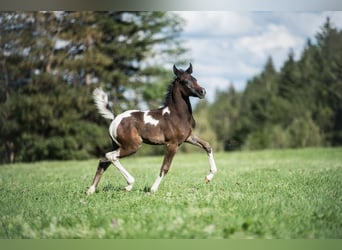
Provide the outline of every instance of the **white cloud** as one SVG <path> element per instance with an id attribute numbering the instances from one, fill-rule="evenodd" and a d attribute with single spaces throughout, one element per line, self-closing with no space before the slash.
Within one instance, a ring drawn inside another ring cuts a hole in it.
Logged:
<path id="1" fill-rule="evenodd" d="M 295 35 L 287 28 L 281 25 L 269 24 L 262 33 L 255 35 L 243 36 L 239 38 L 234 41 L 234 50 L 244 59 L 248 57 L 250 63 L 258 64 L 262 63 L 263 64 L 270 55 L 274 59 L 275 65 L 278 69 L 286 58 L 288 54 L 291 49 L 295 52 L 295 55 L 299 56 L 303 46 L 304 46 L 305 40 L 300 37 Z"/>
<path id="2" fill-rule="evenodd" d="M 199 36 L 226 36 L 243 34 L 252 30 L 254 25 L 252 20 L 246 12 L 246 14 L 234 12 L 227 11 L 223 12 L 217 11 L 211 11 L 205 12 L 203 11 L 197 12 L 186 11 L 176 12 L 188 22 L 184 30 L 186 35 Z"/>
<path id="3" fill-rule="evenodd" d="M 279 12 L 281 13 L 275 12 L 272 14 L 275 20 L 288 28 L 291 32 L 300 36 L 303 38 L 314 38 L 317 33 L 325 22 L 327 17 L 331 17 L 330 18 L 334 26 L 342 28 L 342 11 L 327 11 L 325 12 Z"/>
<path id="4" fill-rule="evenodd" d="M 285 27 L 271 24 L 265 28 L 265 32 L 261 33 L 260 35 L 246 36 L 237 39 L 235 44 L 237 49 L 248 50 L 254 55 L 258 57 L 263 57 L 271 51 L 279 49 L 286 49 L 297 46 L 297 45 L 301 44 L 301 40 L 293 36 Z"/>
<path id="5" fill-rule="evenodd" d="M 324 17 L 325 20 L 326 16 L 329 16 L 334 25 L 340 28 L 342 28 L 342 11 L 332 11 L 328 12 L 325 12 L 323 13 Z"/>
<path id="6" fill-rule="evenodd" d="M 227 74 L 234 75 L 243 75 L 255 73 L 257 69 L 245 63 L 241 56 L 242 48 L 238 49 L 234 48 L 234 44 L 232 42 L 219 39 L 201 39 L 196 38 L 192 39 L 188 39 L 186 43 L 187 47 L 191 48 L 192 53 L 193 61 L 196 65 L 196 69 L 201 72 L 208 74 L 212 74 L 216 76 L 226 76 Z"/>

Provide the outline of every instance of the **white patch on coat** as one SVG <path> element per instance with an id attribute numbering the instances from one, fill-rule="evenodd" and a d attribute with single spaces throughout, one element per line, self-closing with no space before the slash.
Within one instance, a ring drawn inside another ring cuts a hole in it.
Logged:
<path id="1" fill-rule="evenodd" d="M 169 114 L 170 114 L 170 110 L 169 107 L 166 106 L 162 111 L 162 115 Z"/>
<path id="2" fill-rule="evenodd" d="M 131 116 L 131 113 L 140 111 L 138 110 L 130 110 L 122 113 L 115 117 L 115 118 L 112 122 L 109 128 L 109 131 L 110 135 L 114 141 L 114 142 L 120 146 L 120 143 L 116 140 L 117 134 L 117 129 L 123 119 Z"/>
<path id="3" fill-rule="evenodd" d="M 144 123 L 147 124 L 149 123 L 150 124 L 154 126 L 157 126 L 159 124 L 159 120 L 154 119 L 153 117 L 148 114 L 149 112 L 150 111 L 145 111 L 144 114 Z"/>

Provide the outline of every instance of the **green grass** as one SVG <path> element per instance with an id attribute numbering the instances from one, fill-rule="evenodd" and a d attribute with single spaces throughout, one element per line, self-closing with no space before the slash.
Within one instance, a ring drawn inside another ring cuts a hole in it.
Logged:
<path id="1" fill-rule="evenodd" d="M 17 164 L 0 166 L 0 238 L 342 238 L 342 147 L 333 149 L 309 149 L 222 153 L 216 154 L 215 158 L 219 171 L 210 184 L 205 184 L 204 179 L 210 168 L 205 153 L 188 154 L 177 154 L 168 175 L 163 180 L 157 193 L 151 194 L 145 191 L 151 186 L 159 172 L 162 157 L 147 157 L 135 156 L 121 160 L 123 165 L 137 180 L 132 192 L 124 192 L 125 181 L 114 167 L 109 168 L 103 177 L 95 194 L 86 197 L 85 193 L 92 180 L 97 164 L 97 160 L 86 161 L 40 162 L 32 164 Z"/>

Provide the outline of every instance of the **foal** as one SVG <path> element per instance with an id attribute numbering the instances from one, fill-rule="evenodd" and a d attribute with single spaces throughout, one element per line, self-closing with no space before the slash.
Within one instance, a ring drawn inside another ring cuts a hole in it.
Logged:
<path id="1" fill-rule="evenodd" d="M 156 192 L 163 178 L 169 170 L 173 158 L 179 146 L 184 142 L 190 143 L 203 149 L 207 152 L 210 165 L 210 171 L 205 180 L 208 183 L 213 177 L 217 170 L 213 156 L 212 150 L 209 143 L 193 135 L 192 132 L 195 127 L 195 121 L 192 115 L 192 109 L 189 97 L 205 98 L 206 90 L 200 86 L 192 75 L 192 65 L 185 71 L 178 69 L 174 64 L 173 71 L 176 76 L 175 80 L 170 85 L 165 100 L 164 104 L 161 108 L 147 111 L 131 110 L 122 113 L 115 117 L 113 113 L 108 107 L 108 99 L 107 94 L 100 89 L 95 89 L 93 94 L 95 102 L 100 114 L 105 118 L 113 120 L 109 128 L 109 133 L 113 142 L 113 151 L 106 153 L 105 158 L 100 160 L 98 166 L 95 176 L 87 194 L 94 193 L 103 173 L 111 163 L 117 168 L 127 181 L 126 192 L 132 189 L 135 180 L 120 163 L 119 159 L 130 155 L 136 152 L 143 143 L 166 146 L 166 152 L 159 175 L 155 181 L 151 188 L 151 192 Z"/>

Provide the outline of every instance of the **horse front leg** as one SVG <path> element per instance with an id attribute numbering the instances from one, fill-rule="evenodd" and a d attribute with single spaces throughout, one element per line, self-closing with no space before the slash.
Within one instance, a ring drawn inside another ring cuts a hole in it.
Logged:
<path id="1" fill-rule="evenodd" d="M 178 144 L 167 144 L 167 149 L 159 175 L 153 184 L 150 191 L 152 192 L 156 192 L 157 191 L 160 184 L 165 175 L 168 173 L 170 167 L 175 154 L 176 154 L 178 148 Z"/>
<path id="2" fill-rule="evenodd" d="M 207 153 L 209 160 L 210 167 L 210 171 L 208 175 L 206 176 L 205 181 L 207 183 L 209 183 L 212 179 L 217 170 L 216 164 L 213 156 L 213 152 L 211 147 L 209 143 L 203 140 L 196 136 L 192 135 L 190 135 L 186 141 L 186 142 L 201 148 L 205 150 Z"/>

